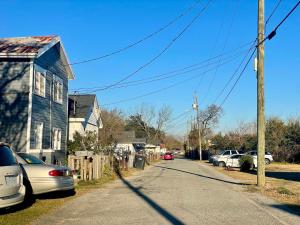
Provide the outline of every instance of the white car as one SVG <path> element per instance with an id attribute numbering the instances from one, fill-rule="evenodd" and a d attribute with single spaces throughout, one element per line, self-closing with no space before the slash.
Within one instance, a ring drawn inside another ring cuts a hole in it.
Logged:
<path id="1" fill-rule="evenodd" d="M 265 164 L 267 165 L 274 161 L 272 156 L 271 153 L 270 153 L 266 151 L 265 154 Z M 255 150 L 253 150 L 246 153 L 247 154 L 253 156 L 253 159 L 256 160 L 257 160 L 257 151 Z"/>
<path id="2" fill-rule="evenodd" d="M 217 160 L 218 161 L 222 161 L 222 159 L 226 159 L 227 157 L 233 155 L 238 154 L 240 153 L 236 150 L 225 150 L 220 153 L 221 154 L 211 156 L 209 159 L 209 162 L 213 163 L 214 165 L 218 166 Z"/>
<path id="3" fill-rule="evenodd" d="M 56 191 L 69 191 L 74 192 L 74 186 L 73 173 L 71 169 L 65 166 L 51 165 L 46 164 L 41 160 L 29 154 L 25 153 L 17 153 L 16 157 L 21 166 L 24 170 L 24 184 L 27 190 L 26 193 L 26 197 L 32 194 L 41 194 Z"/>
<path id="4" fill-rule="evenodd" d="M 239 161 L 241 157 L 245 155 L 246 154 L 237 154 L 235 155 L 229 156 L 225 159 L 224 157 L 223 161 L 219 161 L 218 164 L 219 166 L 226 167 L 224 166 L 229 167 L 233 167 L 237 168 L 240 167 L 240 163 Z M 257 158 L 256 156 L 252 156 L 253 160 L 253 168 L 257 168 Z"/>
<path id="5" fill-rule="evenodd" d="M 221 167 L 223 162 L 223 166 L 229 167 L 233 167 L 237 168 L 240 167 L 240 161 L 239 163 L 240 158 L 245 154 L 237 154 L 235 155 L 234 155 L 227 157 L 227 159 L 222 162 L 221 163 Z"/>
<path id="6" fill-rule="evenodd" d="M 23 202 L 25 194 L 25 187 L 23 184 L 23 174 L 19 164 L 16 159 L 14 154 L 8 145 L 0 142 L 0 208 L 5 208 L 11 206 L 16 205 Z"/>

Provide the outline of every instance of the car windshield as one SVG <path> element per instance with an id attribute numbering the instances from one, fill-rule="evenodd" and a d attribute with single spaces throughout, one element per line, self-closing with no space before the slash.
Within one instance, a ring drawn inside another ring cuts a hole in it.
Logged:
<path id="1" fill-rule="evenodd" d="M 219 155 L 223 155 L 226 150 L 222 150 L 219 154 Z"/>
<path id="2" fill-rule="evenodd" d="M 27 162 L 25 163 L 32 164 L 44 164 L 44 162 L 36 157 L 25 153 L 18 153 L 19 156 Z"/>

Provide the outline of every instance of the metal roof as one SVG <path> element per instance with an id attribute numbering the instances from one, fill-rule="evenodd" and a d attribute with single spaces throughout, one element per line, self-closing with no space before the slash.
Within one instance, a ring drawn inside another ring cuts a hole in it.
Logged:
<path id="1" fill-rule="evenodd" d="M 43 48 L 51 42 L 56 38 L 58 38 L 58 36 L 33 36 L 31 37 L 25 37 L 5 38 L 0 38 L 0 53 L 3 54 L 17 53 L 22 55 L 22 53 L 29 54 L 38 54 L 39 50 Z"/>
<path id="2" fill-rule="evenodd" d="M 22 37 L 4 38 L 0 38 L 0 58 L 38 58 L 48 50 L 55 45 L 59 43 L 58 45 L 62 52 L 61 57 L 62 62 L 66 69 L 68 79 L 74 79 L 74 74 L 70 65 L 62 43 L 59 36 L 54 35 L 52 36 L 38 36 Z"/>

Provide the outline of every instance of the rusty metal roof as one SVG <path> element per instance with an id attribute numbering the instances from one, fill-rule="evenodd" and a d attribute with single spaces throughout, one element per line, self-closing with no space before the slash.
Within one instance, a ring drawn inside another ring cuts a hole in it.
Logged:
<path id="1" fill-rule="evenodd" d="M 21 55 L 25 53 L 26 54 L 36 54 L 40 51 L 39 50 L 43 48 L 59 36 L 33 36 L 31 37 L 26 37 L 6 38 L 0 38 L 0 53 L 3 54 L 11 54 L 11 53 L 15 54 L 19 54 Z"/>
<path id="2" fill-rule="evenodd" d="M 39 57 L 52 47 L 59 43 L 58 47 L 60 48 L 61 52 L 60 57 L 62 61 L 63 65 L 65 65 L 66 70 L 68 79 L 74 79 L 74 74 L 70 65 L 62 43 L 59 36 L 54 35 L 52 36 L 38 36 L 24 37 L 4 38 L 0 38 L 0 58 L 35 58 Z"/>

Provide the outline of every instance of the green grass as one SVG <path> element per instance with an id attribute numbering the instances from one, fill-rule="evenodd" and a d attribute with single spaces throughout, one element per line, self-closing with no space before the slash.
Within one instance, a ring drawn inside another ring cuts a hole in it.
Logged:
<path id="1" fill-rule="evenodd" d="M 278 193 L 281 194 L 287 195 L 292 196 L 290 195 L 295 195 L 293 192 L 288 189 L 284 187 L 278 187 L 277 190 Z"/>

